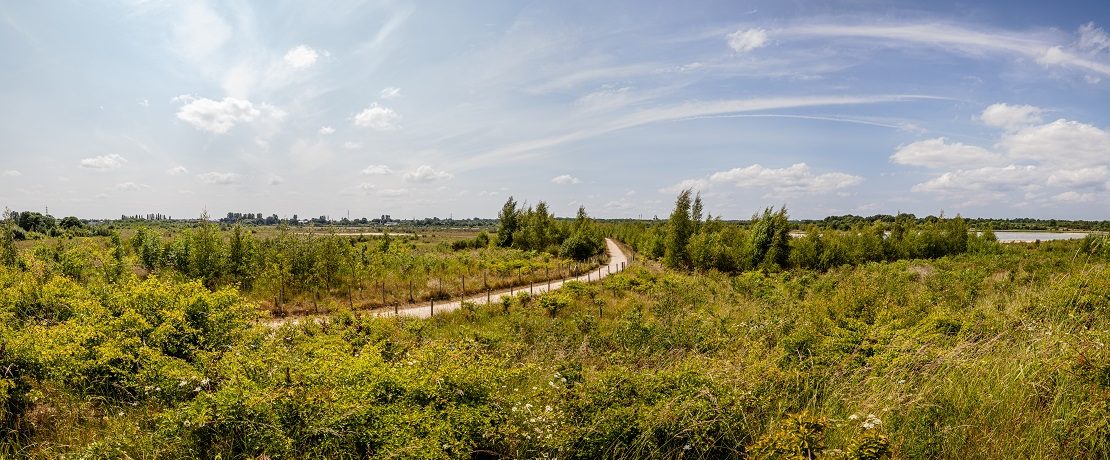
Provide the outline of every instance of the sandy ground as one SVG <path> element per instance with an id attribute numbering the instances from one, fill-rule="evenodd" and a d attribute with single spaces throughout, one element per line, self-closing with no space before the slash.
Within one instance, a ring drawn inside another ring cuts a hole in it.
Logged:
<path id="1" fill-rule="evenodd" d="M 411 317 L 426 318 L 436 314 L 457 310 L 461 307 L 463 301 L 468 301 L 476 304 L 499 303 L 502 297 L 518 293 L 522 291 L 529 292 L 535 295 L 560 289 L 564 285 L 564 280 L 552 280 L 548 282 L 540 282 L 529 285 L 516 286 L 511 290 L 504 290 L 494 293 L 475 295 L 464 299 L 414 305 L 405 305 L 395 308 L 381 308 L 369 311 L 371 315 L 386 317 L 397 315 Z M 568 280 L 584 282 L 593 282 L 602 279 L 610 274 L 619 272 L 627 267 L 628 257 L 614 240 L 606 239 L 607 250 L 609 255 L 608 265 L 602 265 L 588 273 Z M 286 324 L 294 324 L 305 321 L 322 321 L 327 315 L 318 316 L 302 316 L 283 318 L 277 318 L 265 321 L 269 326 L 276 327 Z"/>

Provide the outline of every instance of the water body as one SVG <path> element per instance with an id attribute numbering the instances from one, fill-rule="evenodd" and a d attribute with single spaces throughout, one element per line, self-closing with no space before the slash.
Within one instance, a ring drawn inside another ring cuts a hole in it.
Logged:
<path id="1" fill-rule="evenodd" d="M 1039 232 L 1017 231 L 996 231 L 995 233 L 999 242 L 1005 243 L 1043 241 L 1064 240 L 1081 239 L 1087 236 L 1087 233 L 1073 232 Z"/>

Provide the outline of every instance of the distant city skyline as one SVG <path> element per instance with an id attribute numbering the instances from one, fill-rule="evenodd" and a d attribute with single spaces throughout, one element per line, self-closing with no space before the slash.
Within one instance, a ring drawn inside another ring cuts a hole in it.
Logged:
<path id="1" fill-rule="evenodd" d="M 558 216 L 572 216 L 580 204 L 600 219 L 666 216 L 679 189 L 699 189 L 710 213 L 742 220 L 763 207 L 786 205 L 793 218 L 907 213 L 1102 220 L 1110 213 L 1110 2 L 780 2 L 407 2 L 341 1 L 323 5 L 297 2 L 132 0 L 107 2 L 10 2 L 0 5 L 0 49 L 6 61 L 0 80 L 0 207 L 90 218 L 157 213 L 183 218 L 260 210 L 282 216 L 395 216 L 399 219 L 457 216 L 493 218 L 510 194 L 524 204 L 545 200 Z"/>

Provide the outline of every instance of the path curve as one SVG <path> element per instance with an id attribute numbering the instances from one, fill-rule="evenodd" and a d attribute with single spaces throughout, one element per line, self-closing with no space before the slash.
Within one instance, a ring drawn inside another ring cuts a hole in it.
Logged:
<path id="1" fill-rule="evenodd" d="M 367 312 L 374 316 L 384 317 L 403 316 L 408 317 L 427 318 L 435 314 L 453 311 L 459 309 L 464 301 L 482 305 L 487 303 L 487 294 L 476 294 L 463 299 L 450 300 L 432 305 L 430 302 L 417 305 L 407 305 L 394 309 L 386 307 L 381 307 Z M 605 241 L 609 258 L 608 264 L 600 266 L 583 275 L 565 280 L 567 281 L 594 282 L 627 268 L 628 257 L 618 244 L 608 237 Z M 534 295 L 560 289 L 564 284 L 564 280 L 555 279 L 548 282 L 540 282 L 530 285 L 515 286 L 511 290 L 503 290 L 489 295 L 488 303 L 498 303 L 504 297 L 524 291 L 530 291 Z M 284 324 L 296 324 L 306 320 L 321 321 L 330 315 L 312 315 L 280 318 L 264 321 L 271 327 L 278 327 Z"/>

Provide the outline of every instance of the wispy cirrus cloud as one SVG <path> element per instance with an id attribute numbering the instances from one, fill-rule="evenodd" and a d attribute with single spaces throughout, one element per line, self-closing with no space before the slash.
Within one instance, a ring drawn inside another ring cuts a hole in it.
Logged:
<path id="1" fill-rule="evenodd" d="M 938 22 L 920 22 L 916 23 L 861 24 L 805 23 L 768 31 L 769 37 L 787 39 L 869 39 L 867 46 L 888 46 L 909 45 L 938 48 L 969 55 L 979 56 L 990 53 L 1015 55 L 1032 59 L 1042 65 L 1068 67 L 1097 73 L 1103 75 L 1110 75 L 1110 63 L 1092 56 L 1072 47 L 1068 38 L 1057 32 L 1048 30 L 1028 31 L 993 30 L 979 26 L 967 26 L 954 23 Z M 1097 47 L 1100 42 L 1096 35 L 1089 28 L 1086 32 L 1088 47 Z M 1080 34 L 1085 34 L 1081 27 Z"/>
<path id="2" fill-rule="evenodd" d="M 649 124 L 698 118 L 708 116 L 793 108 L 862 105 L 928 100 L 943 100 L 947 98 L 919 95 L 874 95 L 870 96 L 813 96 L 695 101 L 638 110 L 609 122 L 560 134 L 528 140 L 512 144 L 479 154 L 461 162 L 462 167 L 474 167 L 499 162 L 548 149 L 567 143 L 580 141 L 613 132 Z"/>

